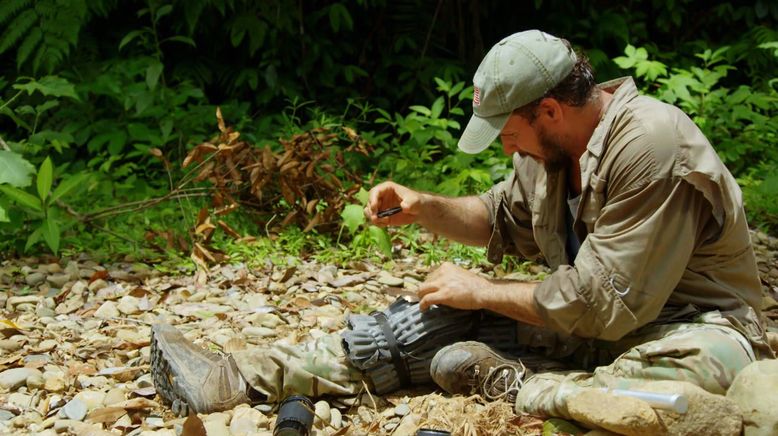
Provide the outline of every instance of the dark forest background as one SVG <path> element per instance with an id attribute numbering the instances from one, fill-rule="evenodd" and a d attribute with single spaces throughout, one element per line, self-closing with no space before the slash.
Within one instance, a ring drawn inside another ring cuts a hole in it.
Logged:
<path id="1" fill-rule="evenodd" d="M 128 1 L 108 0 L 3 0 L 0 4 L 0 249 L 3 254 L 95 252 L 143 257 L 162 252 L 194 252 L 196 260 L 215 261 L 222 250 L 238 258 L 254 235 L 311 253 L 341 246 L 351 257 L 378 247 L 384 256 L 391 256 L 393 243 L 416 244 L 413 229 L 391 234 L 364 224 L 359 212 L 366 188 L 387 177 L 418 188 L 451 195 L 479 192 L 507 174 L 510 163 L 497 146 L 475 157 L 456 152 L 456 139 L 470 114 L 472 73 L 490 46 L 510 33 L 535 28 L 566 38 L 589 56 L 600 81 L 626 75 L 634 76 L 643 92 L 681 107 L 701 127 L 742 186 L 751 224 L 770 231 L 778 229 L 778 165 L 777 130 L 778 2 L 732 2 L 685 0 L 620 1 L 360 0 L 349 1 L 245 0 Z M 217 125 L 217 106 L 226 125 Z"/>

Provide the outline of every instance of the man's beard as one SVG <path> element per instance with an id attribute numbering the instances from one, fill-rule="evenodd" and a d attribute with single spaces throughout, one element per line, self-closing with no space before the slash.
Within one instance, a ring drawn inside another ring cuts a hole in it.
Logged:
<path id="1" fill-rule="evenodd" d="M 546 132 L 544 129 L 539 132 L 538 138 L 545 155 L 544 162 L 544 166 L 547 172 L 557 172 L 572 167 L 572 161 L 570 157 L 563 147 L 559 138 L 554 137 Z"/>

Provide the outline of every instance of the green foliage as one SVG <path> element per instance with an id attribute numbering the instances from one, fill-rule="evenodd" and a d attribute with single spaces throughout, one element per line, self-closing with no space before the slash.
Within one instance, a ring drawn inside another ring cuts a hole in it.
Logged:
<path id="1" fill-rule="evenodd" d="M 681 107 L 698 123 L 741 183 L 752 222 L 775 229 L 775 182 L 765 175 L 776 173 L 775 104 L 778 5 L 760 0 L 752 4 L 683 1 L 619 2 L 473 2 L 468 0 L 445 5 L 419 0 L 327 0 L 323 2 L 223 0 L 143 0 L 134 2 L 67 0 L 8 0 L 0 3 L 0 54 L 7 60 L 0 70 L 0 251 L 11 254 L 47 250 L 69 253 L 86 250 L 160 257 L 143 240 L 145 233 L 174 229 L 182 239 L 200 207 L 199 199 L 183 199 L 108 220 L 83 222 L 83 214 L 164 195 L 182 172 L 176 165 L 192 146 L 213 137 L 216 104 L 248 143 L 278 147 L 277 139 L 316 126 L 348 126 L 374 148 L 370 156 L 346 156 L 342 165 L 364 174 L 364 186 L 389 178 L 419 189 L 453 196 L 481 192 L 510 171 L 510 162 L 496 145 L 475 156 L 458 152 L 455 144 L 469 113 L 472 90 L 468 84 L 487 47 L 517 29 L 537 27 L 566 37 L 588 53 L 601 81 L 622 74 L 621 66 L 637 74 L 643 90 Z M 454 244 L 424 240 L 414 227 L 391 233 L 365 224 L 360 205 L 345 209 L 339 238 L 291 229 L 250 247 L 219 240 L 224 249 L 248 258 L 252 249 L 285 263 L 282 246 L 294 257 L 314 255 L 335 262 L 362 256 L 387 259 L 402 246 L 434 263 L 443 259 L 484 262 L 483 251 Z M 230 221 L 245 234 L 262 234 L 251 215 Z"/>
<path id="2" fill-rule="evenodd" d="M 88 6 L 85 0 L 10 0 L 0 3 L 0 23 L 5 29 L 0 35 L 0 55 L 17 46 L 16 59 L 17 69 L 21 69 L 23 65 L 31 63 L 33 72 L 44 71 L 51 72 L 57 67 L 70 55 L 71 49 L 77 45 L 80 32 L 88 17 Z"/>
<path id="3" fill-rule="evenodd" d="M 622 68 L 635 69 L 636 76 L 643 81 L 643 91 L 656 95 L 659 99 L 678 106 L 692 118 L 710 141 L 723 161 L 740 180 L 745 193 L 747 209 L 756 223 L 769 227 L 777 227 L 778 219 L 771 206 L 778 195 L 778 188 L 773 177 L 763 178 L 775 172 L 764 170 L 778 168 L 778 95 L 775 86 L 778 81 L 772 80 L 763 85 L 758 83 L 750 84 L 728 85 L 727 76 L 738 68 L 730 62 L 731 47 L 724 46 L 714 50 L 709 48 L 695 55 L 701 65 L 685 67 L 669 67 L 661 62 L 649 59 L 646 49 L 628 46 L 623 57 L 614 59 Z M 760 44 L 754 50 L 773 49 L 773 44 Z"/>

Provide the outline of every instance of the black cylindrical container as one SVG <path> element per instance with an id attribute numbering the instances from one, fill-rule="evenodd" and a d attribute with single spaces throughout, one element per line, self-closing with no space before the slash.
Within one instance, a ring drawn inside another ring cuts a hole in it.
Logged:
<path id="1" fill-rule="evenodd" d="M 304 396 L 294 395 L 284 399 L 279 408 L 275 427 L 273 433 L 274 436 L 307 436 L 310 432 L 314 419 L 314 406 L 311 400 Z"/>
<path id="2" fill-rule="evenodd" d="M 424 428 L 417 430 L 416 435 L 417 436 L 450 436 L 451 434 L 449 431 L 432 429 Z"/>

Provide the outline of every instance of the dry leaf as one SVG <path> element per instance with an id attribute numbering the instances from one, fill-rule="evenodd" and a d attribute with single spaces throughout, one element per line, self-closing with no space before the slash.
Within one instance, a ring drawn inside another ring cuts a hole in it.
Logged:
<path id="1" fill-rule="evenodd" d="M 190 414 L 183 424 L 183 428 L 181 436 L 207 436 L 205 428 L 203 423 L 201 419 L 194 413 L 190 413 Z"/>

